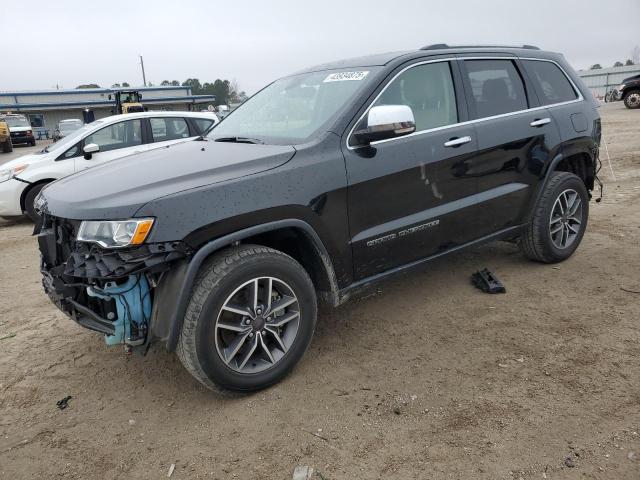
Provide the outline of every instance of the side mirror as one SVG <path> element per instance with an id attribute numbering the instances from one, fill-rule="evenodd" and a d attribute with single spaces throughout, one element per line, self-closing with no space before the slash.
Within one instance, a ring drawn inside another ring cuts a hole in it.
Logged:
<path id="1" fill-rule="evenodd" d="M 84 154 L 84 158 L 89 161 L 92 157 L 92 154 L 95 153 L 99 152 L 99 150 L 100 150 L 98 145 L 94 143 L 90 143 L 90 144 L 85 145 L 83 149 Z"/>
<path id="2" fill-rule="evenodd" d="M 373 142 L 403 136 L 415 132 L 415 121 L 413 113 L 410 107 L 405 105 L 383 105 L 372 107 L 369 111 L 366 120 L 366 127 L 360 129 L 355 131 L 354 135 L 360 145 L 367 145 Z"/>

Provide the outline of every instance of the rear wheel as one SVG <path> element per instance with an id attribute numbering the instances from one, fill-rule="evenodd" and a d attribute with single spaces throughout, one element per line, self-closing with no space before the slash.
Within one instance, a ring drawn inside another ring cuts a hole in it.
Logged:
<path id="1" fill-rule="evenodd" d="M 627 93 L 624 99 L 624 103 L 627 108 L 631 109 L 635 109 L 640 108 L 640 89 L 636 89 L 638 90 L 633 90 Z"/>
<path id="2" fill-rule="evenodd" d="M 36 211 L 35 206 L 35 200 L 40 192 L 46 185 L 46 183 L 36 185 L 30 189 L 27 193 L 25 197 L 25 211 L 27 215 L 33 222 L 37 224 L 41 219 L 41 215 Z"/>
<path id="3" fill-rule="evenodd" d="M 224 251 L 214 257 L 203 267 L 194 287 L 184 320 L 177 353 L 184 366 L 197 380 L 210 389 L 220 391 L 231 390 L 245 392 L 261 389 L 280 381 L 298 362 L 310 343 L 316 324 L 317 309 L 315 290 L 307 273 L 298 262 L 281 252 L 261 246 L 243 246 Z"/>
<path id="4" fill-rule="evenodd" d="M 545 187 L 539 203 L 534 211 L 530 222 L 518 242 L 520 248 L 524 255 L 533 260 L 548 263 L 560 262 L 570 257 L 580 244 L 586 228 L 588 217 L 588 207 L 589 197 L 583 181 L 574 174 L 566 172 L 554 172 Z"/>

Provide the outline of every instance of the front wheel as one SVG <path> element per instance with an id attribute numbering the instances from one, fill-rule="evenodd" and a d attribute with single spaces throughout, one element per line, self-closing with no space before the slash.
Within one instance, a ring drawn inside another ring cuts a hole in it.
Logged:
<path id="1" fill-rule="evenodd" d="M 3 147 L 3 153 L 9 153 L 13 151 L 13 146 L 10 138 L 8 138 L 4 144 Z"/>
<path id="2" fill-rule="evenodd" d="M 35 200 L 40 192 L 46 185 L 46 183 L 42 183 L 36 185 L 29 190 L 25 196 L 25 207 L 25 212 L 30 219 L 36 224 L 40 223 L 41 216 L 38 212 L 35 207 Z"/>
<path id="3" fill-rule="evenodd" d="M 520 248 L 524 255 L 532 260 L 547 263 L 561 262 L 571 256 L 580 244 L 587 225 L 589 201 L 588 193 L 583 181 L 576 175 L 566 172 L 554 172 L 545 187 L 540 200 L 533 213 L 530 221 L 518 242 Z"/>
<path id="4" fill-rule="evenodd" d="M 640 90 L 632 90 L 625 95 L 624 102 L 625 106 L 630 109 L 635 109 L 640 108 Z"/>
<path id="5" fill-rule="evenodd" d="M 262 389 L 279 381 L 286 376 L 302 357 L 311 341 L 316 326 L 317 308 L 315 291 L 308 274 L 300 264 L 286 254 L 266 247 L 247 245 L 226 250 L 213 257 L 202 269 L 196 281 L 185 316 L 177 350 L 178 355 L 185 368 L 206 387 L 218 391 L 232 390 L 246 392 Z"/>

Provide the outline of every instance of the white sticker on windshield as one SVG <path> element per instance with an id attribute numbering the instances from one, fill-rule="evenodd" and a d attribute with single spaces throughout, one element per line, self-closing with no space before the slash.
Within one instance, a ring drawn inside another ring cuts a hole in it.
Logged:
<path id="1" fill-rule="evenodd" d="M 344 72 L 334 73 L 329 75 L 325 78 L 323 82 L 349 81 L 359 81 L 363 79 L 368 75 L 369 71 L 350 71 L 348 72 Z"/>

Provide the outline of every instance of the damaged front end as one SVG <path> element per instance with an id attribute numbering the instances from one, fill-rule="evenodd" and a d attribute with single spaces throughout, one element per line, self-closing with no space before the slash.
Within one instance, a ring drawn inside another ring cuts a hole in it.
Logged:
<path id="1" fill-rule="evenodd" d="M 63 219 L 45 214 L 41 224 L 36 228 L 41 256 L 41 269 L 44 289 L 56 306 L 80 325 L 103 334 L 108 345 L 123 344 L 128 348 L 148 344 L 151 334 L 149 330 L 155 289 L 171 264 L 191 255 L 191 249 L 182 242 L 153 243 L 121 248 L 105 248 L 95 243 L 88 243 L 77 240 L 81 221 Z"/>

